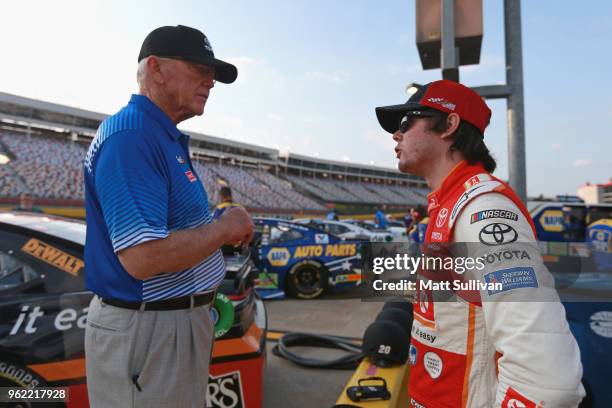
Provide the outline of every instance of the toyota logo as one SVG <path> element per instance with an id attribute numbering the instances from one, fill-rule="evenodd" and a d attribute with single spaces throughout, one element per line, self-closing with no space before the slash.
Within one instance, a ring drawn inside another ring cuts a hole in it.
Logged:
<path id="1" fill-rule="evenodd" d="M 486 245 L 491 246 L 501 245 L 502 244 L 516 242 L 518 235 L 515 229 L 508 225 L 503 223 L 492 223 L 482 228 L 479 234 L 479 238 L 480 242 Z"/>

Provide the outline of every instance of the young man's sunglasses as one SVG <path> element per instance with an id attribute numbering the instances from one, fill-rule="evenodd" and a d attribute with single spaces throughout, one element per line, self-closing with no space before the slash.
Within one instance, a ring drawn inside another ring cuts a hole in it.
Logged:
<path id="1" fill-rule="evenodd" d="M 438 113 L 426 111 L 412 111 L 402 117 L 400 121 L 398 129 L 401 133 L 405 133 L 407 131 L 413 126 L 417 119 L 424 118 L 430 118 L 436 116 L 442 116 L 442 113 Z"/>

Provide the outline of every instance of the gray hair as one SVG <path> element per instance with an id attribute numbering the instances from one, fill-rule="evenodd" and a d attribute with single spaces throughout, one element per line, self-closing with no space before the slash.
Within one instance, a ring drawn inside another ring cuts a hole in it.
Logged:
<path id="1" fill-rule="evenodd" d="M 150 57 L 150 56 L 141 60 L 138 65 L 137 72 L 137 82 L 140 89 L 142 90 L 145 85 L 146 79 L 148 75 L 147 67 L 146 65 Z"/>

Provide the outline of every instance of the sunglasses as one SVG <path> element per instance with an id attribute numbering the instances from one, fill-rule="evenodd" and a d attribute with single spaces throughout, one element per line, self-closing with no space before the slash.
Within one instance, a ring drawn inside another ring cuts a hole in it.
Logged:
<path id="1" fill-rule="evenodd" d="M 400 133 L 405 133 L 413 126 L 417 119 L 428 118 L 438 116 L 434 113 L 423 111 L 414 111 L 409 114 L 404 115 L 400 120 L 398 129 Z"/>

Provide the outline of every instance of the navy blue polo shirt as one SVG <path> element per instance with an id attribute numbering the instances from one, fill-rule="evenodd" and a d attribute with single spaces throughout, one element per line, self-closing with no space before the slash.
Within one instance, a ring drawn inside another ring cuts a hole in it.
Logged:
<path id="1" fill-rule="evenodd" d="M 163 273 L 142 281 L 131 277 L 120 263 L 116 253 L 124 249 L 152 240 L 165 238 L 174 231 L 195 228 L 212 221 L 207 194 L 191 163 L 188 144 L 190 138 L 180 132 L 170 118 L 145 96 L 133 94 L 128 105 L 102 122 L 91 144 L 84 163 L 85 197 L 87 227 L 85 251 L 85 271 L 87 288 L 102 297 L 131 301 L 154 301 L 211 291 L 219 285 L 225 275 L 225 265 L 220 251 L 215 252 L 199 264 L 178 273 Z M 167 257 L 175 256 L 168 252 Z"/>

